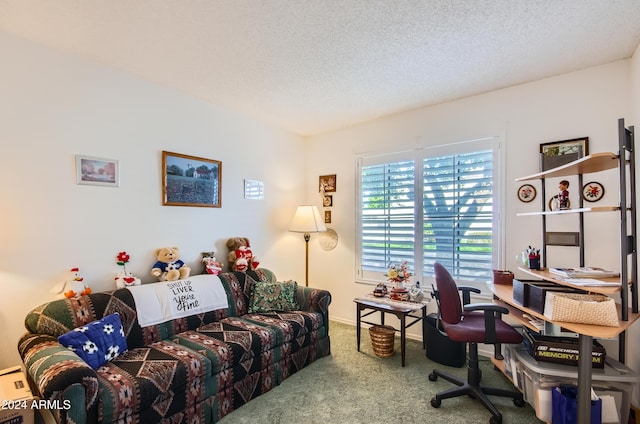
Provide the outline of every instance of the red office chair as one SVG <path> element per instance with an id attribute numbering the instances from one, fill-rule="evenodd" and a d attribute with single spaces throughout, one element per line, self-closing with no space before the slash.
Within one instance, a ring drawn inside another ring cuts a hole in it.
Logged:
<path id="1" fill-rule="evenodd" d="M 512 398 L 515 405 L 520 407 L 524 405 L 523 395 L 519 392 L 484 386 L 480 384 L 481 376 L 478 357 L 478 343 L 495 344 L 503 343 L 512 344 L 522 343 L 522 335 L 512 327 L 501 320 L 501 314 L 508 314 L 508 309 L 492 303 L 462 305 L 456 284 L 449 272 L 440 263 L 434 263 L 435 279 L 439 299 L 442 324 L 447 335 L 452 341 L 468 343 L 468 373 L 467 380 L 452 376 L 435 369 L 429 375 L 429 380 L 436 381 L 439 376 L 459 386 L 436 394 L 431 400 L 431 406 L 439 408 L 443 399 L 467 395 L 478 400 L 492 413 L 490 424 L 502 424 L 502 418 L 501 414 L 486 395 L 492 395 Z"/>

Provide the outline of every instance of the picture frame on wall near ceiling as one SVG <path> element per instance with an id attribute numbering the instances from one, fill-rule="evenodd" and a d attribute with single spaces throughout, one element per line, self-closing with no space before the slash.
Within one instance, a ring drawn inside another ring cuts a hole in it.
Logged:
<path id="1" fill-rule="evenodd" d="M 163 205 L 170 206 L 187 206 L 221 208 L 222 181 L 222 161 L 171 152 L 162 151 L 162 183 Z"/>
<path id="2" fill-rule="evenodd" d="M 321 193 L 332 192 L 336 192 L 337 178 L 336 173 L 331 175 L 325 175 L 319 177 L 319 190 Z"/>
<path id="3" fill-rule="evenodd" d="M 76 155 L 76 183 L 82 185 L 91 185 L 113 187 L 119 187 L 120 181 L 119 161 L 117 160 L 81 155 Z"/>
<path id="4" fill-rule="evenodd" d="M 589 154 L 588 145 L 589 137 L 581 137 L 572 139 L 540 144 L 540 170 L 545 171 L 562 166 L 588 155 Z"/>

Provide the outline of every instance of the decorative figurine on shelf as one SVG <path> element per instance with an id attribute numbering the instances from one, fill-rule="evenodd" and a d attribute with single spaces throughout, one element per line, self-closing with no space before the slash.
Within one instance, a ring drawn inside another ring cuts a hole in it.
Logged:
<path id="1" fill-rule="evenodd" d="M 414 286 L 413 286 L 409 292 L 409 301 L 414 302 L 418 303 L 422 301 L 424 296 L 423 291 L 420 285 L 420 281 L 417 281 Z"/>
<path id="2" fill-rule="evenodd" d="M 373 295 L 376 297 L 383 297 L 387 295 L 388 291 L 386 286 L 384 283 L 380 283 L 374 288 Z"/>
<path id="3" fill-rule="evenodd" d="M 562 210 L 569 209 L 569 193 L 568 189 L 570 184 L 568 180 L 564 180 L 560 181 L 559 186 L 560 191 L 558 195 L 559 205 L 559 209 Z"/>
<path id="4" fill-rule="evenodd" d="M 391 289 L 390 298 L 394 300 L 402 300 L 404 301 L 409 300 L 409 293 L 407 289 L 404 285 L 408 281 L 412 274 L 408 270 L 407 261 L 403 261 L 400 265 L 393 264 L 389 266 L 388 272 L 385 275 L 389 281 L 394 283 L 394 287 Z"/>
<path id="5" fill-rule="evenodd" d="M 63 288 L 61 292 L 65 298 L 77 298 L 81 296 L 87 295 L 91 293 L 91 289 L 84 283 L 84 278 L 80 276 L 78 267 L 74 267 L 68 272 L 68 276 L 64 283 Z"/>
<path id="6" fill-rule="evenodd" d="M 123 288 L 132 286 L 141 285 L 141 280 L 133 276 L 132 272 L 127 272 L 126 267 L 126 263 L 128 263 L 130 259 L 130 255 L 125 251 L 120 251 L 116 257 L 117 261 L 116 264 L 122 267 L 122 272 L 117 273 L 115 280 L 116 288 Z"/>
<path id="7" fill-rule="evenodd" d="M 223 264 L 220 262 L 218 262 L 215 256 L 215 252 L 202 252 L 202 257 L 203 255 L 202 262 L 205 267 L 205 274 L 219 275 L 222 271 Z"/>

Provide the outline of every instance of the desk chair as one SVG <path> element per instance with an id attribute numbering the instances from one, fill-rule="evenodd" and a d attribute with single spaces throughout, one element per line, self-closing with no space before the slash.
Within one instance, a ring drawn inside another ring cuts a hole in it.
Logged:
<path id="1" fill-rule="evenodd" d="M 449 272 L 440 263 L 434 263 L 435 279 L 441 311 L 442 324 L 446 333 L 451 340 L 467 343 L 468 349 L 468 375 L 466 380 L 447 374 L 435 369 L 429 375 L 429 381 L 436 381 L 439 376 L 459 386 L 436 394 L 431 400 L 431 406 L 439 408 L 443 399 L 467 395 L 479 401 L 492 413 L 490 424 L 502 424 L 502 415 L 486 396 L 492 395 L 512 398 L 515 405 L 520 407 L 524 405 L 523 395 L 519 392 L 484 386 L 480 384 L 481 372 L 479 368 L 478 343 L 495 344 L 501 343 L 516 344 L 521 343 L 523 339 L 521 334 L 500 319 L 501 314 L 508 314 L 508 309 L 492 303 L 462 305 L 457 286 Z"/>

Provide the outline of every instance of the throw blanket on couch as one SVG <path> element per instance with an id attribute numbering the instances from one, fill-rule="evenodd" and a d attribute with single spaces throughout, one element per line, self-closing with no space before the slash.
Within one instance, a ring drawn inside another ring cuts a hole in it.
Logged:
<path id="1" fill-rule="evenodd" d="M 128 287 L 135 301 L 139 326 L 145 327 L 165 322 L 173 319 L 185 317 L 214 310 L 228 308 L 228 300 L 220 279 L 217 275 L 203 274 L 180 280 L 161 282 Z"/>

